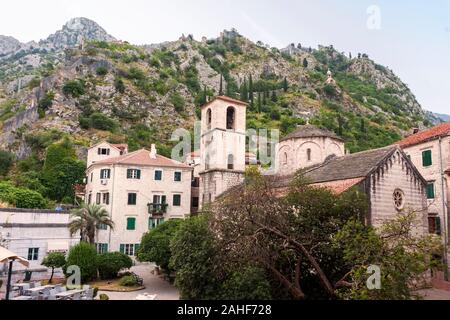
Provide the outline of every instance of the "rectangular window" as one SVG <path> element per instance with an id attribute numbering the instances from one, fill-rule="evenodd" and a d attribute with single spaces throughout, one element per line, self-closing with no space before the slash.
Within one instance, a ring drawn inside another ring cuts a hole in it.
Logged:
<path id="1" fill-rule="evenodd" d="M 436 216 L 430 216 L 428 217 L 428 221 L 429 233 L 432 234 L 441 235 L 441 222 L 440 217 Z"/>
<path id="2" fill-rule="evenodd" d="M 137 169 L 127 169 L 127 179 L 140 179 L 141 177 L 141 170 Z"/>
<path id="3" fill-rule="evenodd" d="M 92 202 L 92 193 L 89 193 L 88 198 L 88 204 L 91 204 Z"/>
<path id="4" fill-rule="evenodd" d="M 182 173 L 180 172 L 175 172 L 174 175 L 174 181 L 177 182 L 181 182 L 182 180 Z"/>
<path id="5" fill-rule="evenodd" d="M 92 184 L 93 180 L 93 173 L 91 173 L 91 180 L 90 178 Z"/>
<path id="6" fill-rule="evenodd" d="M 101 193 L 97 193 L 96 196 L 96 203 L 98 206 L 101 202 Z"/>
<path id="7" fill-rule="evenodd" d="M 110 155 L 110 149 L 106 148 L 98 148 L 98 155 Z"/>
<path id="8" fill-rule="evenodd" d="M 136 205 L 137 203 L 137 194 L 135 193 L 128 193 L 128 205 Z"/>
<path id="9" fill-rule="evenodd" d="M 427 192 L 427 199 L 435 199 L 435 194 L 434 183 L 429 183 L 427 186 L 426 190 Z"/>
<path id="10" fill-rule="evenodd" d="M 427 151 L 423 151 L 422 154 L 423 165 L 424 167 L 428 167 L 432 165 L 433 164 L 432 159 L 432 151 L 430 150 L 425 150 Z"/>
<path id="11" fill-rule="evenodd" d="M 132 231 L 136 229 L 136 218 L 127 218 L 127 230 Z"/>
<path id="12" fill-rule="evenodd" d="M 162 170 L 155 170 L 155 176 L 154 180 L 157 181 L 162 181 L 162 174 L 163 174 Z"/>
<path id="13" fill-rule="evenodd" d="M 39 257 L 39 248 L 29 248 L 28 251 L 28 260 L 31 261 L 37 261 Z"/>
<path id="14" fill-rule="evenodd" d="M 110 198 L 110 194 L 108 193 L 103 193 L 103 204 L 109 205 Z"/>
<path id="15" fill-rule="evenodd" d="M 198 208 L 199 206 L 199 198 L 197 197 L 193 197 L 192 200 L 192 207 L 194 208 Z"/>
<path id="16" fill-rule="evenodd" d="M 96 248 L 98 253 L 100 254 L 107 253 L 108 251 L 108 244 L 106 243 L 96 243 Z"/>
<path id="17" fill-rule="evenodd" d="M 104 224 L 101 223 L 97 225 L 97 229 L 100 230 L 107 230 L 108 226 Z"/>
<path id="18" fill-rule="evenodd" d="M 149 218 L 149 230 L 151 230 L 155 228 L 159 225 L 163 223 L 164 223 L 164 219 L 159 219 Z"/>
<path id="19" fill-rule="evenodd" d="M 135 254 L 135 252 L 136 244 L 120 244 L 120 252 L 129 256 L 134 256 Z"/>
<path id="20" fill-rule="evenodd" d="M 173 206 L 179 207 L 180 205 L 181 207 L 181 195 L 173 195 Z"/>
<path id="21" fill-rule="evenodd" d="M 110 179 L 111 174 L 111 170 L 109 169 L 102 169 L 100 172 L 100 179 Z"/>

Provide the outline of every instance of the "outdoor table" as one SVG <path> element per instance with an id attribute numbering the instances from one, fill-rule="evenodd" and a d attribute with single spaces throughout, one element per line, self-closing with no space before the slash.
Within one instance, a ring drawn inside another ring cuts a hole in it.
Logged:
<path id="1" fill-rule="evenodd" d="M 45 290 L 49 290 L 54 286 L 43 286 L 39 287 L 31 288 L 25 290 L 25 293 L 30 294 L 34 292 L 40 292 Z"/>
<path id="2" fill-rule="evenodd" d="M 71 297 L 77 294 L 80 294 L 86 291 L 84 290 L 69 290 L 71 291 L 61 292 L 56 294 L 55 296 L 58 298 L 66 298 Z"/>

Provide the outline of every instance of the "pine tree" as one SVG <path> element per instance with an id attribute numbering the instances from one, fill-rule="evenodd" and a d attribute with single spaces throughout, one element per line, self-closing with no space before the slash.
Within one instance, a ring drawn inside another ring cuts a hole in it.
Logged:
<path id="1" fill-rule="evenodd" d="M 283 88 L 284 92 L 287 92 L 288 90 L 288 86 L 289 88 L 287 79 L 285 76 L 283 83 Z"/>
<path id="2" fill-rule="evenodd" d="M 308 61 L 305 57 L 303 60 L 303 67 L 306 68 L 308 67 Z"/>
<path id="3" fill-rule="evenodd" d="M 220 83 L 219 92 L 219 96 L 222 96 L 223 94 L 223 76 L 221 73 L 220 78 Z"/>

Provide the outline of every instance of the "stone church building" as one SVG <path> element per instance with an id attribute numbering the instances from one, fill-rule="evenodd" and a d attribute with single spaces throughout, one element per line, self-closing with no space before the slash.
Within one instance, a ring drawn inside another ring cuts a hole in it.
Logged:
<path id="1" fill-rule="evenodd" d="M 357 188 L 366 194 L 369 201 L 369 210 L 366 223 L 377 227 L 385 221 L 393 218 L 402 210 L 412 210 L 418 213 L 418 233 L 424 233 L 427 229 L 427 207 L 426 190 L 427 182 L 399 146 L 393 146 L 352 154 L 345 154 L 345 145 L 343 140 L 330 131 L 308 125 L 300 127 L 280 141 L 275 148 L 275 171 L 269 174 L 276 174 L 280 192 L 286 189 L 298 170 L 303 169 L 306 176 L 314 186 L 328 188 L 337 193 L 345 192 L 351 188 Z M 200 166 L 199 173 L 199 207 L 212 202 L 226 191 L 243 182 L 246 165 L 246 149 L 247 145 L 246 134 L 246 103 L 226 97 L 220 96 L 203 106 L 201 112 L 201 138 L 199 158 L 195 166 Z"/>

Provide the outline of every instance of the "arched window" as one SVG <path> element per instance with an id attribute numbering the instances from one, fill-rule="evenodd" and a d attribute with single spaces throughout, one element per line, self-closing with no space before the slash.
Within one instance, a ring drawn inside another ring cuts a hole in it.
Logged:
<path id="1" fill-rule="evenodd" d="M 282 156 L 282 165 L 286 166 L 288 163 L 288 155 L 285 151 Z"/>
<path id="2" fill-rule="evenodd" d="M 312 157 L 312 150 L 311 149 L 307 149 L 307 161 L 311 161 Z"/>
<path id="3" fill-rule="evenodd" d="M 233 107 L 228 107 L 227 112 L 226 125 L 226 129 L 229 130 L 235 130 L 235 108 Z"/>
<path id="4" fill-rule="evenodd" d="M 234 157 L 231 153 L 229 156 L 228 154 L 228 169 L 230 170 L 234 170 Z"/>
<path id="5" fill-rule="evenodd" d="M 210 129 L 211 129 L 212 117 L 212 113 L 211 109 L 208 109 L 207 112 L 207 116 L 206 114 L 207 120 L 206 118 L 207 124 L 207 128 Z"/>

